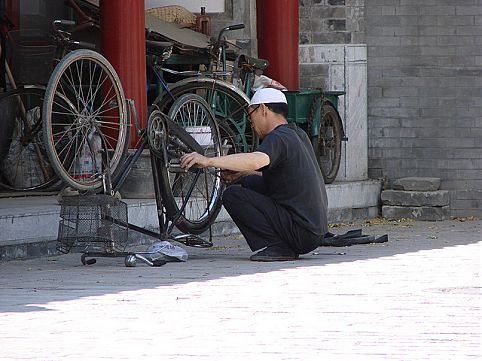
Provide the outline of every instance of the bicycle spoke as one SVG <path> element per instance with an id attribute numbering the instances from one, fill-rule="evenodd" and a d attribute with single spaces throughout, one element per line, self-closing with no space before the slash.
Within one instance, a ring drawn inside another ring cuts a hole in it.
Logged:
<path id="1" fill-rule="evenodd" d="M 208 156 L 220 155 L 220 142 L 215 120 L 205 99 L 206 93 L 204 89 L 202 96 L 191 94 L 186 94 L 177 99 L 169 112 L 168 117 L 182 129 L 172 126 L 167 126 L 167 147 L 164 151 L 160 150 L 160 154 L 155 153 L 158 160 L 163 160 L 164 164 L 159 166 L 161 187 L 160 188 L 168 216 L 172 217 L 178 228 L 184 232 L 198 234 L 207 228 L 219 212 L 221 201 L 220 197 L 222 185 L 220 179 L 204 170 L 194 169 L 185 173 L 180 169 L 179 160 L 182 155 L 193 151 L 197 151 Z M 163 127 L 156 123 L 156 129 Z M 158 139 L 153 136 L 153 143 Z M 190 134 L 189 139 L 184 137 Z M 158 146 L 163 144 L 154 143 Z"/>
<path id="2" fill-rule="evenodd" d="M 44 104 L 44 113 L 48 115 L 45 119 L 45 126 L 49 131 L 46 137 L 48 154 L 55 169 L 68 184 L 75 188 L 83 191 L 96 189 L 103 184 L 99 179 L 108 168 L 112 174 L 122 162 L 127 146 L 128 133 L 126 129 L 127 125 L 125 121 L 125 101 L 118 77 L 111 65 L 98 53 L 83 49 L 71 52 L 60 61 L 53 73 L 47 91 L 48 96 Z"/>

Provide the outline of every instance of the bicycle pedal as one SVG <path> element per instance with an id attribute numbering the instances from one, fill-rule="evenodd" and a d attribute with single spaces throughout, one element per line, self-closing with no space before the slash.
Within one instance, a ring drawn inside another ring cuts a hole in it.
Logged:
<path id="1" fill-rule="evenodd" d="M 208 248 L 213 246 L 212 242 L 204 239 L 195 235 L 187 234 L 182 234 L 184 235 L 179 235 L 174 237 L 174 240 L 185 245 L 190 247 L 203 248 Z"/>

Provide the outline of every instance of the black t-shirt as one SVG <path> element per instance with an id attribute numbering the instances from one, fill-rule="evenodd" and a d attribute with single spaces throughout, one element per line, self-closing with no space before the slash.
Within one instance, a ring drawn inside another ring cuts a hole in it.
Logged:
<path id="1" fill-rule="evenodd" d="M 300 226 L 320 236 L 328 233 L 327 218 L 327 197 L 324 182 L 310 141 L 306 133 L 294 124 L 285 124 L 277 127 L 264 138 L 261 144 L 257 147 L 257 151 L 267 154 L 270 159 L 270 164 L 262 169 L 263 179 L 268 196 L 291 213 L 295 222 Z"/>

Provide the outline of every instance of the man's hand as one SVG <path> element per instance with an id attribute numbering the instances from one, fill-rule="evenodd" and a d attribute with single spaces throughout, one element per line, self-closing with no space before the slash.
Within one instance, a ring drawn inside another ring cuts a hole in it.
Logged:
<path id="1" fill-rule="evenodd" d="M 185 154 L 181 157 L 180 162 L 181 160 L 181 167 L 187 170 L 188 170 L 192 167 L 200 168 L 204 168 L 209 166 L 209 159 L 211 158 L 206 157 L 195 152 L 187 154 Z"/>

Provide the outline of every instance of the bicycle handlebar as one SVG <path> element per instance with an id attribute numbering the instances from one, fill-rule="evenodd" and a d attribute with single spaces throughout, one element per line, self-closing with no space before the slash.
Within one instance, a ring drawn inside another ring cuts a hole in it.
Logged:
<path id="1" fill-rule="evenodd" d="M 74 40 L 70 40 L 69 44 L 82 49 L 87 49 L 94 50 L 96 49 L 96 45 L 92 43 L 81 41 Z"/>
<path id="2" fill-rule="evenodd" d="M 67 31 L 59 29 L 62 27 L 66 28 L 68 27 L 72 27 L 76 25 L 76 21 L 68 20 L 61 19 L 59 20 L 54 20 L 52 23 L 52 27 L 56 35 L 54 35 L 54 39 L 63 44 L 65 44 L 69 47 L 90 49 L 91 50 L 96 50 L 96 45 L 92 43 L 76 40 L 71 40 L 71 33 Z"/>
<path id="3" fill-rule="evenodd" d="M 243 24 L 234 24 L 236 25 L 231 25 L 226 27 L 221 30 L 218 36 L 217 44 L 221 44 L 221 39 L 224 33 L 224 32 L 229 31 L 242 29 L 246 26 Z"/>
<path id="4" fill-rule="evenodd" d="M 228 31 L 235 30 L 244 29 L 245 27 L 245 25 L 241 23 L 242 24 L 237 24 L 229 26 L 226 28 Z"/>
<path id="5" fill-rule="evenodd" d="M 75 21 L 67 20 L 54 20 L 52 24 L 53 26 L 54 31 L 59 31 L 58 26 L 72 26 L 76 25 Z"/>

